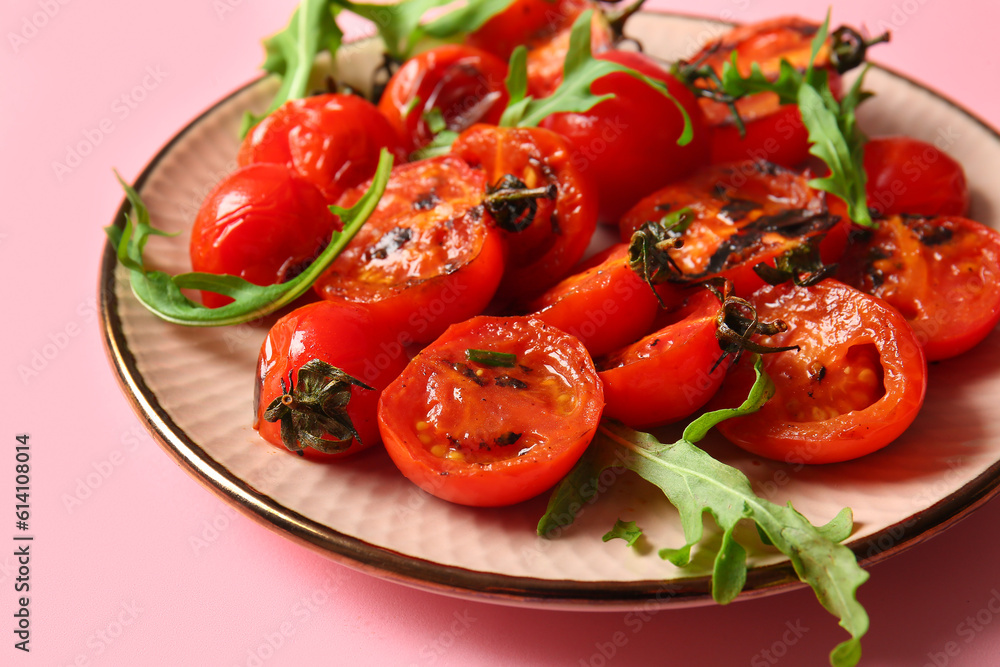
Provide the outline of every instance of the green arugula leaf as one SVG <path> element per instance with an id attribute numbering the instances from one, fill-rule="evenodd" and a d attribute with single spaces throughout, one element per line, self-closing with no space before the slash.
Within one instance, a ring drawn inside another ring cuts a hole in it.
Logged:
<path id="1" fill-rule="evenodd" d="M 755 523 L 767 542 L 789 557 L 799 578 L 812 587 L 821 604 L 836 617 L 851 636 L 830 653 L 830 663 L 837 667 L 855 666 L 861 655 L 860 640 L 870 626 L 867 614 L 856 598 L 857 588 L 869 578 L 849 549 L 838 543 L 849 534 L 852 520 L 849 508 L 824 527 L 815 527 L 790 505 L 781 506 L 756 496 L 747 477 L 737 469 L 717 461 L 694 444 L 723 419 L 756 411 L 773 393 L 773 386 L 763 372 L 759 356 L 755 361 L 756 380 L 746 401 L 737 408 L 706 413 L 687 426 L 681 439 L 671 444 L 661 443 L 651 434 L 638 432 L 615 422 L 602 422 L 595 439 L 578 464 L 556 488 L 538 527 L 539 535 L 552 536 L 571 523 L 583 505 L 594 500 L 600 473 L 610 466 L 631 470 L 660 488 L 679 512 L 686 541 L 680 548 L 662 549 L 660 555 L 681 568 L 690 562 L 692 548 L 703 539 L 703 512 L 709 512 L 723 531 L 722 542 L 715 556 L 712 579 L 712 596 L 718 603 L 728 603 L 737 596 L 746 581 L 746 550 L 733 538 L 736 525 L 747 518 Z"/>
<path id="2" fill-rule="evenodd" d="M 526 51 L 521 47 L 515 50 L 510 60 L 507 84 L 510 101 L 498 125 L 506 127 L 534 127 L 550 115 L 562 112 L 585 112 L 603 100 L 613 98 L 613 94 L 596 95 L 591 92 L 593 82 L 605 75 L 615 72 L 624 72 L 642 81 L 660 92 L 674 103 L 684 118 L 685 124 L 683 132 L 677 141 L 678 145 L 687 145 L 693 137 L 693 126 L 685 109 L 669 92 L 662 82 L 642 74 L 628 67 L 611 61 L 594 59 L 591 48 L 591 17 L 594 10 L 587 10 L 576 19 L 571 30 L 569 48 L 564 62 L 563 81 L 554 93 L 547 97 L 537 100 L 527 95 Z"/>
<path id="3" fill-rule="evenodd" d="M 425 24 L 420 23 L 429 10 L 449 4 L 454 0 L 405 0 L 391 4 L 378 4 L 356 3 L 349 0 L 329 0 L 341 7 L 373 22 L 377 28 L 389 55 L 399 61 L 404 61 L 412 55 L 423 38 L 429 37 L 439 40 L 457 40 L 481 27 L 488 19 L 507 8 L 514 0 L 469 0 L 461 6 Z"/>
<path id="4" fill-rule="evenodd" d="M 618 518 L 613 529 L 603 536 L 602 539 L 605 543 L 615 538 L 625 540 L 629 547 L 634 546 L 638 539 L 642 536 L 643 532 L 634 521 L 625 522 Z"/>
<path id="5" fill-rule="evenodd" d="M 343 230 L 335 232 L 328 246 L 303 272 L 288 282 L 261 287 L 236 276 L 193 272 L 173 276 L 161 271 L 151 270 L 144 264 L 143 251 L 150 235 L 167 235 L 151 226 L 148 210 L 135 190 L 118 177 L 132 209 L 122 229 L 111 225 L 105 230 L 117 253 L 120 263 L 129 270 L 133 293 L 146 308 L 166 321 L 189 326 L 223 326 L 251 321 L 289 304 L 307 291 L 350 241 L 375 209 L 389 178 L 393 157 L 384 148 L 372 184 L 358 202 L 349 209 L 330 205 L 330 210 L 342 220 Z M 208 308 L 189 299 L 181 292 L 185 289 L 207 290 L 232 297 L 235 301 L 218 308 Z"/>
<path id="6" fill-rule="evenodd" d="M 289 25 L 282 31 L 264 41 L 266 57 L 262 67 L 266 72 L 278 75 L 282 79 L 279 91 L 263 116 L 257 116 L 249 112 L 244 115 L 239 136 L 244 136 L 255 124 L 289 100 L 303 98 L 308 92 L 308 84 L 316 56 L 325 50 L 334 55 L 343 41 L 343 34 L 336 22 L 336 15 L 341 11 L 328 0 L 303 0 L 292 15 Z"/>
<path id="7" fill-rule="evenodd" d="M 830 91 L 827 70 L 814 68 L 814 64 L 829 35 L 830 12 L 812 40 L 810 64 L 803 74 L 786 61 L 782 61 L 778 78 L 770 82 L 755 63 L 749 76 L 743 76 L 736 66 L 736 52 L 724 66 L 718 81 L 719 93 L 735 101 L 745 96 L 763 92 L 777 93 L 782 104 L 796 103 L 809 136 L 811 154 L 823 161 L 831 171 L 827 177 L 810 180 L 811 187 L 825 191 L 843 200 L 847 204 L 849 217 L 857 224 L 872 228 L 877 226 L 868 209 L 866 191 L 866 174 L 863 167 L 863 154 L 866 138 L 858 127 L 856 120 L 856 107 L 871 95 L 861 90 L 862 83 L 868 68 L 862 70 L 848 94 L 839 102 Z M 701 70 L 693 69 L 688 74 L 696 74 Z"/>

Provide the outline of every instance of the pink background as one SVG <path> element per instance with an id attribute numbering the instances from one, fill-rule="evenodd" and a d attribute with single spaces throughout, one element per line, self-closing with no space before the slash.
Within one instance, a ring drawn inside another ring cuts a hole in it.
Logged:
<path id="1" fill-rule="evenodd" d="M 120 392 L 101 345 L 95 308 L 98 263 L 104 243 L 101 227 L 110 222 L 122 196 L 111 169 L 132 180 L 173 133 L 218 99 L 256 76 L 262 56 L 259 39 L 283 27 L 294 7 L 294 0 L 176 0 L 172 2 L 9 0 L 0 19 L 0 89 L 3 208 L 0 231 L 5 347 L 0 407 L 0 664 L 89 665 L 458 665 L 751 664 L 821 665 L 843 633 L 806 590 L 727 606 L 664 611 L 647 616 L 517 609 L 441 597 L 377 579 L 330 562 L 238 514 L 175 465 L 152 441 Z M 1000 542 L 995 538 L 1000 506 L 995 500 L 940 536 L 877 565 L 859 595 L 873 618 L 862 665 L 993 665 L 1000 654 L 1000 618 L 992 623 L 1000 588 Z M 995 88 L 997 4 L 965 0 L 850 0 L 836 5 L 834 21 L 893 29 L 893 44 L 879 49 L 875 59 L 916 77 L 965 105 L 994 126 L 1000 126 Z M 30 432 L 32 449 L 31 654 L 13 650 L 14 577 L 14 435 Z M 793 11 L 819 19 L 827 1 L 707 0 L 700 3 L 654 2 L 659 7 L 742 21 Z M 95 147 L 66 173 L 57 173 L 52 164 L 65 161 L 68 149 L 89 138 Z M 34 362 L 41 370 L 30 377 L 18 372 Z M 763 653 L 776 644 L 781 658 Z"/>

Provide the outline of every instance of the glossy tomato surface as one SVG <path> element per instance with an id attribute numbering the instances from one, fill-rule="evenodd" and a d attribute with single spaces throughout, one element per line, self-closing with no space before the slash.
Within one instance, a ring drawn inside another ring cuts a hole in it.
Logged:
<path id="1" fill-rule="evenodd" d="M 323 94 L 287 102 L 251 129 L 241 144 L 237 158 L 240 167 L 256 163 L 285 164 L 299 176 L 317 186 L 332 203 L 348 188 L 356 186 L 372 177 L 377 166 L 381 148 L 388 148 L 399 161 L 406 157 L 399 135 L 374 105 L 359 96 L 346 94 Z"/>
<path id="2" fill-rule="evenodd" d="M 750 299 L 762 321 L 782 320 L 788 324 L 788 331 L 760 339 L 763 343 L 777 346 L 798 345 L 799 349 L 763 355 L 763 368 L 775 385 L 775 395 L 757 412 L 721 422 L 717 428 L 730 441 L 759 456 L 799 464 L 832 463 L 856 458 L 880 449 L 899 437 L 913 421 L 924 401 L 927 379 L 925 358 L 919 341 L 902 316 L 885 302 L 830 278 L 810 287 L 796 287 L 790 283 L 762 289 Z M 745 399 L 753 378 L 751 355 L 747 354 L 730 372 L 713 407 L 736 407 Z"/>
<path id="3" fill-rule="evenodd" d="M 478 506 L 506 506 L 534 497 L 556 484 L 576 463 L 595 433 L 603 405 L 603 390 L 587 351 L 578 340 L 533 318 L 480 317 L 455 325 L 415 357 L 400 376 L 383 392 L 379 407 L 380 428 L 387 452 L 405 476 L 427 492 L 454 503 Z M 470 359 L 469 350 L 481 350 L 492 354 L 511 355 L 506 365 L 491 365 Z"/>
<path id="4" fill-rule="evenodd" d="M 975 221 L 955 216 L 926 217 L 898 215 L 879 220 L 877 230 L 860 234 L 850 246 L 837 276 L 855 287 L 885 300 L 903 314 L 923 344 L 928 360 L 933 361 L 955 356 L 972 348 L 992 331 L 1000 318 L 1000 233 Z"/>
<path id="5" fill-rule="evenodd" d="M 303 365 L 313 360 L 319 360 L 339 369 L 370 387 L 350 386 L 346 412 L 358 436 L 343 443 L 341 451 L 327 453 L 306 444 L 303 454 L 309 458 L 320 460 L 343 457 L 374 445 L 381 441 L 377 425 L 376 410 L 380 393 L 406 366 L 408 358 L 399 342 L 390 338 L 392 333 L 376 330 L 371 319 L 363 309 L 320 301 L 298 308 L 276 322 L 269 331 L 260 349 L 254 404 L 254 428 L 270 443 L 283 448 L 280 422 L 267 421 L 264 416 L 269 406 L 296 387 L 301 389 L 299 372 Z M 323 439 L 333 439 L 327 434 Z"/>
<path id="6" fill-rule="evenodd" d="M 506 175 L 514 176 L 528 188 L 555 186 L 554 199 L 535 198 L 536 208 L 526 228 L 514 231 L 504 224 L 501 230 L 507 250 L 507 262 L 500 293 L 507 300 L 528 298 L 549 287 L 562 278 L 585 253 L 597 224 L 597 199 L 589 177 L 578 169 L 573 160 L 571 148 L 563 138 L 553 132 L 539 128 L 502 128 L 478 124 L 461 134 L 452 146 L 452 152 L 480 171 L 489 185 L 496 186 Z"/>
<path id="7" fill-rule="evenodd" d="M 572 25 L 567 26 L 543 41 L 535 42 L 527 51 L 527 60 L 528 94 L 536 98 L 548 97 L 558 88 L 563 79 L 563 71 L 570 44 Z M 591 18 L 591 53 L 600 55 L 613 47 L 613 36 L 609 25 L 601 11 L 595 11 Z M 591 8 L 584 5 L 583 9 Z"/>
<path id="8" fill-rule="evenodd" d="M 726 376 L 726 364 L 717 364 L 722 354 L 716 336 L 716 320 L 721 308 L 720 300 L 708 290 L 696 289 L 682 306 L 669 315 L 668 321 L 652 333 L 597 360 L 597 365 L 605 393 L 605 415 L 638 429 L 663 425 L 690 415 L 712 398 Z"/>
<path id="9" fill-rule="evenodd" d="M 427 114 L 439 112 L 447 129 L 460 132 L 478 122 L 497 124 L 510 99 L 504 82 L 507 75 L 507 64 L 490 53 L 467 45 L 450 44 L 434 48 L 416 55 L 401 66 L 390 79 L 378 104 L 379 109 L 402 138 L 406 152 L 410 153 L 428 144 L 434 136 L 433 125 L 428 122 Z"/>
<path id="10" fill-rule="evenodd" d="M 525 45 L 529 50 L 547 42 L 553 37 L 569 28 L 581 12 L 597 6 L 589 0 L 513 0 L 507 8 L 493 16 L 480 27 L 466 37 L 466 42 L 470 45 L 488 52 L 507 62 L 517 46 Z"/>
<path id="11" fill-rule="evenodd" d="M 332 233 L 341 226 L 329 210 L 325 197 L 314 185 L 298 177 L 283 164 L 256 164 L 238 169 L 223 179 L 206 197 L 193 224 L 189 249 L 193 271 L 239 276 L 257 285 L 277 284 L 291 279 L 310 263 L 328 243 Z M 217 307 L 230 302 L 231 298 L 210 292 L 202 292 L 205 306 Z"/>
<path id="12" fill-rule="evenodd" d="M 766 92 L 748 96 L 736 102 L 737 110 L 745 125 L 745 135 L 741 136 L 727 105 L 707 98 L 698 99 L 711 133 L 711 158 L 713 163 L 723 163 L 750 159 L 765 160 L 788 167 L 797 166 L 808 157 L 808 134 L 796 104 L 781 105 L 776 93 Z M 758 65 L 765 76 L 772 80 L 778 78 L 782 60 L 787 60 L 795 69 L 806 70 L 811 56 L 811 43 L 819 27 L 816 23 L 795 17 L 781 17 L 737 27 L 701 49 L 689 62 L 711 67 L 720 76 L 725 63 L 731 62 L 734 55 L 740 75 L 749 76 L 753 65 Z M 829 47 L 820 50 L 816 62 L 818 67 L 829 66 Z M 836 96 L 840 91 L 840 80 L 835 71 L 829 69 L 831 88 Z M 715 85 L 705 78 L 694 81 L 696 86 L 711 89 Z"/>
<path id="13" fill-rule="evenodd" d="M 616 244 L 601 252 L 569 276 L 529 303 L 527 309 L 531 315 L 580 339 L 594 358 L 633 342 L 649 331 L 660 305 L 653 291 L 629 266 L 628 244 Z"/>
<path id="14" fill-rule="evenodd" d="M 685 109 L 693 125 L 693 140 L 683 147 L 677 143 L 684 129 L 684 117 L 673 101 L 642 81 L 627 73 L 617 72 L 605 75 L 592 84 L 591 90 L 595 95 L 614 94 L 614 98 L 602 101 L 586 112 L 553 114 L 540 124 L 566 137 L 572 146 L 572 160 L 575 166 L 590 177 L 597 188 L 600 218 L 605 222 L 616 223 L 619 217 L 643 197 L 701 167 L 708 162 L 709 137 L 700 108 L 691 92 L 652 58 L 639 53 L 611 50 L 597 56 L 629 67 L 666 84 L 667 90 Z"/>
<path id="15" fill-rule="evenodd" d="M 430 342 L 451 324 L 480 313 L 493 296 L 503 272 L 503 241 L 481 204 L 485 188 L 484 175 L 454 156 L 445 156 L 396 166 L 374 213 L 327 271 L 317 281 L 314 288 L 325 300 L 361 305 L 370 312 L 377 326 L 406 335 L 418 342 Z M 365 185 L 348 191 L 338 204 L 347 208 L 365 193 Z"/>
<path id="16" fill-rule="evenodd" d="M 776 258 L 809 242 L 817 242 L 822 261 L 829 263 L 837 260 L 846 245 L 849 221 L 830 213 L 825 193 L 814 190 L 808 185 L 809 177 L 768 163 L 746 161 L 725 165 L 712 165 L 643 199 L 621 219 L 619 230 L 622 240 L 627 240 L 646 223 L 660 221 L 666 216 L 688 208 L 694 216 L 685 229 L 675 234 L 684 244 L 668 252 L 678 271 L 678 280 L 688 281 L 701 280 L 720 275 L 731 279 L 736 295 L 747 296 L 765 283 L 753 270 L 760 263 L 773 264 Z"/>
<path id="17" fill-rule="evenodd" d="M 949 155 L 932 144 L 908 137 L 896 136 L 869 139 L 864 148 L 864 166 L 867 178 L 866 187 L 869 205 L 884 215 L 909 214 L 928 216 L 943 215 L 965 216 L 968 212 L 970 196 L 963 167 Z"/>

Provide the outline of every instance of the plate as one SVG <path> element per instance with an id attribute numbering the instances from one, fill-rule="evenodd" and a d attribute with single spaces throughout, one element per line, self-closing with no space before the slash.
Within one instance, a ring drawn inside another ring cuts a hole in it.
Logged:
<path id="1" fill-rule="evenodd" d="M 680 570 L 657 556 L 656 549 L 636 550 L 599 539 L 619 517 L 642 524 L 650 543 L 660 547 L 684 544 L 677 513 L 659 492 L 629 474 L 606 473 L 599 501 L 585 508 L 577 522 L 556 540 L 540 540 L 533 530 L 547 502 L 544 496 L 511 508 L 479 509 L 451 505 L 428 495 L 404 479 L 381 449 L 333 465 L 310 462 L 267 445 L 251 428 L 255 359 L 272 319 L 222 329 L 191 329 L 165 323 L 146 311 L 131 294 L 127 277 L 109 246 L 104 253 L 101 275 L 101 313 L 107 352 L 128 398 L 165 450 L 199 481 L 250 516 L 291 539 L 344 564 L 387 579 L 449 595 L 514 605 L 600 609 L 703 604 L 710 602 L 711 553 L 697 550 L 691 566 Z M 1000 394 L 1000 333 L 994 332 L 974 353 L 931 367 L 926 407 L 908 432 L 891 446 L 858 461 L 805 468 L 760 460 L 711 435 L 701 444 L 716 457 L 745 471 L 759 495 L 779 503 L 790 501 L 816 525 L 827 522 L 844 506 L 853 508 L 857 525 L 848 542 L 864 565 L 871 564 L 939 532 L 996 494 L 1000 477 L 1000 425 L 990 414 Z M 235 92 L 194 120 L 162 149 L 136 182 L 157 227 L 180 233 L 179 237 L 150 239 L 146 255 L 156 267 L 174 273 L 188 271 L 188 230 L 204 197 L 219 179 L 235 168 L 239 121 L 246 109 L 263 110 L 276 87 L 273 80 L 261 79 Z M 860 110 L 861 126 L 872 135 L 904 133 L 936 143 L 965 164 L 973 194 L 973 217 L 994 226 L 1000 223 L 1000 195 L 986 179 L 1000 168 L 1000 135 L 960 107 L 901 75 L 873 67 L 865 86 L 878 94 Z M 726 29 L 722 23 L 678 15 L 644 14 L 634 17 L 630 31 L 651 53 L 669 59 L 686 56 Z M 752 565 L 742 599 L 801 586 L 788 560 L 758 544 L 751 528 L 742 535 Z M 378 62 L 373 42 L 359 42 L 337 55 L 341 73 L 364 74 Z M 127 208 L 124 203 L 115 220 L 120 225 Z M 708 527 L 708 543 L 720 537 Z M 368 77 L 361 75 L 354 84 L 362 88 Z"/>

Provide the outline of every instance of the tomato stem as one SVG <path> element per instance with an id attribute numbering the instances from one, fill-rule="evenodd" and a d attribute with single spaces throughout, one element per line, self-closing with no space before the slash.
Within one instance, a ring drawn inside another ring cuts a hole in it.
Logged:
<path id="1" fill-rule="evenodd" d="M 538 199 L 554 200 L 559 192 L 556 185 L 551 183 L 543 187 L 530 188 L 522 181 L 512 174 L 506 174 L 494 185 L 487 188 L 482 204 L 502 229 L 512 232 L 520 232 L 532 225 L 537 213 Z"/>

